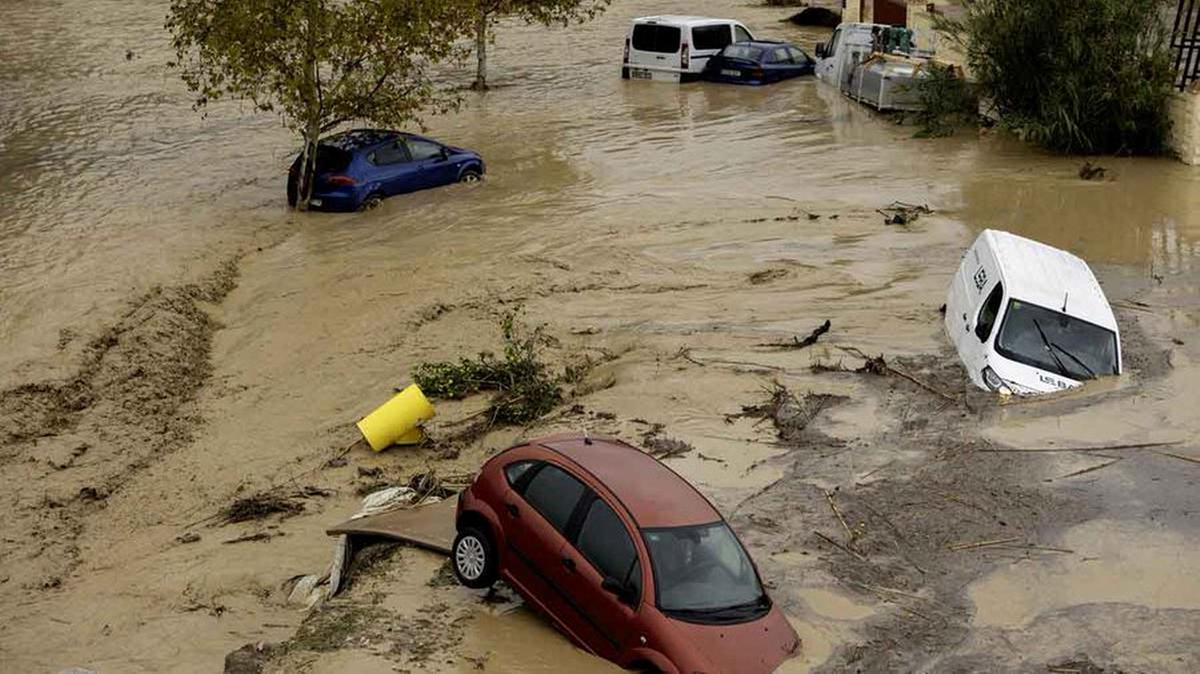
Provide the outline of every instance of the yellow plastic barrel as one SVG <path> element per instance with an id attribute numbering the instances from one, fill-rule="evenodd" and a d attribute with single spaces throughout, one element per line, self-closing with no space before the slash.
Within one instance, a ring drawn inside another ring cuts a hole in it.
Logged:
<path id="1" fill-rule="evenodd" d="M 423 433 L 417 424 L 434 416 L 436 411 L 416 384 L 412 384 L 366 416 L 357 423 L 357 427 L 373 450 L 380 451 L 393 444 L 414 444 L 422 441 Z"/>

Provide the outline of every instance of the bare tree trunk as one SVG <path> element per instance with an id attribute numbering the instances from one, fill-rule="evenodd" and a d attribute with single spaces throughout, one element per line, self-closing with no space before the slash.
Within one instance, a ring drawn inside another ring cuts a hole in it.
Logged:
<path id="1" fill-rule="evenodd" d="M 477 16 L 476 31 L 476 44 L 477 66 L 476 78 L 472 86 L 473 89 L 482 91 L 487 89 L 486 76 L 486 65 L 487 57 L 486 53 L 487 45 L 487 34 L 488 14 L 486 10 L 481 7 Z"/>
<path id="2" fill-rule="evenodd" d="M 307 205 L 304 198 L 306 188 L 305 184 L 313 148 L 310 145 L 306 137 L 304 137 L 298 167 L 294 176 L 289 169 L 287 192 L 289 206 L 297 210 L 305 210 Z"/>
<path id="3" fill-rule="evenodd" d="M 306 82 L 304 83 L 308 100 L 308 115 L 303 133 L 304 147 L 298 180 L 296 210 L 307 211 L 312 194 L 320 131 L 320 103 L 318 99 L 318 83 L 319 73 L 316 61 L 315 44 L 316 39 L 315 34 L 318 9 L 315 0 L 308 0 L 305 6 L 306 12 Z"/>
<path id="4" fill-rule="evenodd" d="M 319 140 L 320 128 L 319 121 L 310 121 L 304 134 L 304 146 L 298 183 L 298 196 L 296 208 L 302 211 L 308 210 L 309 202 L 312 195 L 317 159 L 317 152 Z"/>

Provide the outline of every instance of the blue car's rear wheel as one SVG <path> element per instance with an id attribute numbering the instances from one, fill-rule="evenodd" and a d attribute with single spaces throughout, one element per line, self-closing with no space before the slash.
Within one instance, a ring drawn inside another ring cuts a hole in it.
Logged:
<path id="1" fill-rule="evenodd" d="M 364 199 L 360 206 L 360 210 L 365 211 L 373 210 L 382 204 L 383 197 L 377 193 L 372 193 Z"/>

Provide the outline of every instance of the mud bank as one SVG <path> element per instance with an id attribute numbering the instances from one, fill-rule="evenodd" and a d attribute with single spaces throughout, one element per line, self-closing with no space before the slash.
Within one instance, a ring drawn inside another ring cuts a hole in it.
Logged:
<path id="1" fill-rule="evenodd" d="M 0 392 L 0 426 L 4 431 L 0 452 L 10 514 L 0 530 L 6 541 L 0 563 L 12 570 L 5 584 L 5 601 L 15 601 L 24 592 L 58 590 L 71 582 L 71 574 L 87 552 L 80 549 L 78 539 L 88 520 L 129 480 L 164 455 L 187 446 L 201 421 L 193 405 L 198 391 L 211 377 L 210 353 L 213 333 L 219 326 L 204 308 L 220 301 L 237 285 L 237 260 L 230 260 L 214 273 L 195 283 L 169 288 L 156 288 L 134 301 L 118 321 L 77 349 L 67 337 L 62 342 L 63 357 L 79 361 L 69 380 L 28 384 Z"/>

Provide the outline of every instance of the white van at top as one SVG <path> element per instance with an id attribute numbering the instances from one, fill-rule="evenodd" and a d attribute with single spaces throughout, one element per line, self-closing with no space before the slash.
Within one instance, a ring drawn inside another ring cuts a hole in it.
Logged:
<path id="1" fill-rule="evenodd" d="M 815 51 L 817 62 L 814 72 L 818 79 L 839 88 L 847 81 L 854 66 L 861 62 L 872 54 L 875 34 L 888 26 L 883 24 L 865 23 L 842 23 L 837 27 L 828 42 L 816 44 Z"/>
<path id="2" fill-rule="evenodd" d="M 734 20 L 691 16 L 664 15 L 634 19 L 625 43 L 622 77 L 626 79 L 683 82 L 698 80 L 709 57 L 717 54 L 730 43 L 753 40 L 753 36 L 744 24 Z"/>
<path id="3" fill-rule="evenodd" d="M 972 380 L 979 387 L 998 392 L 1022 395 L 1053 392 L 1078 386 L 1085 380 L 1122 372 L 1119 332 L 1110 304 L 1086 262 L 1071 253 L 1006 232 L 985 229 L 967 251 L 949 288 L 944 326 Z"/>

